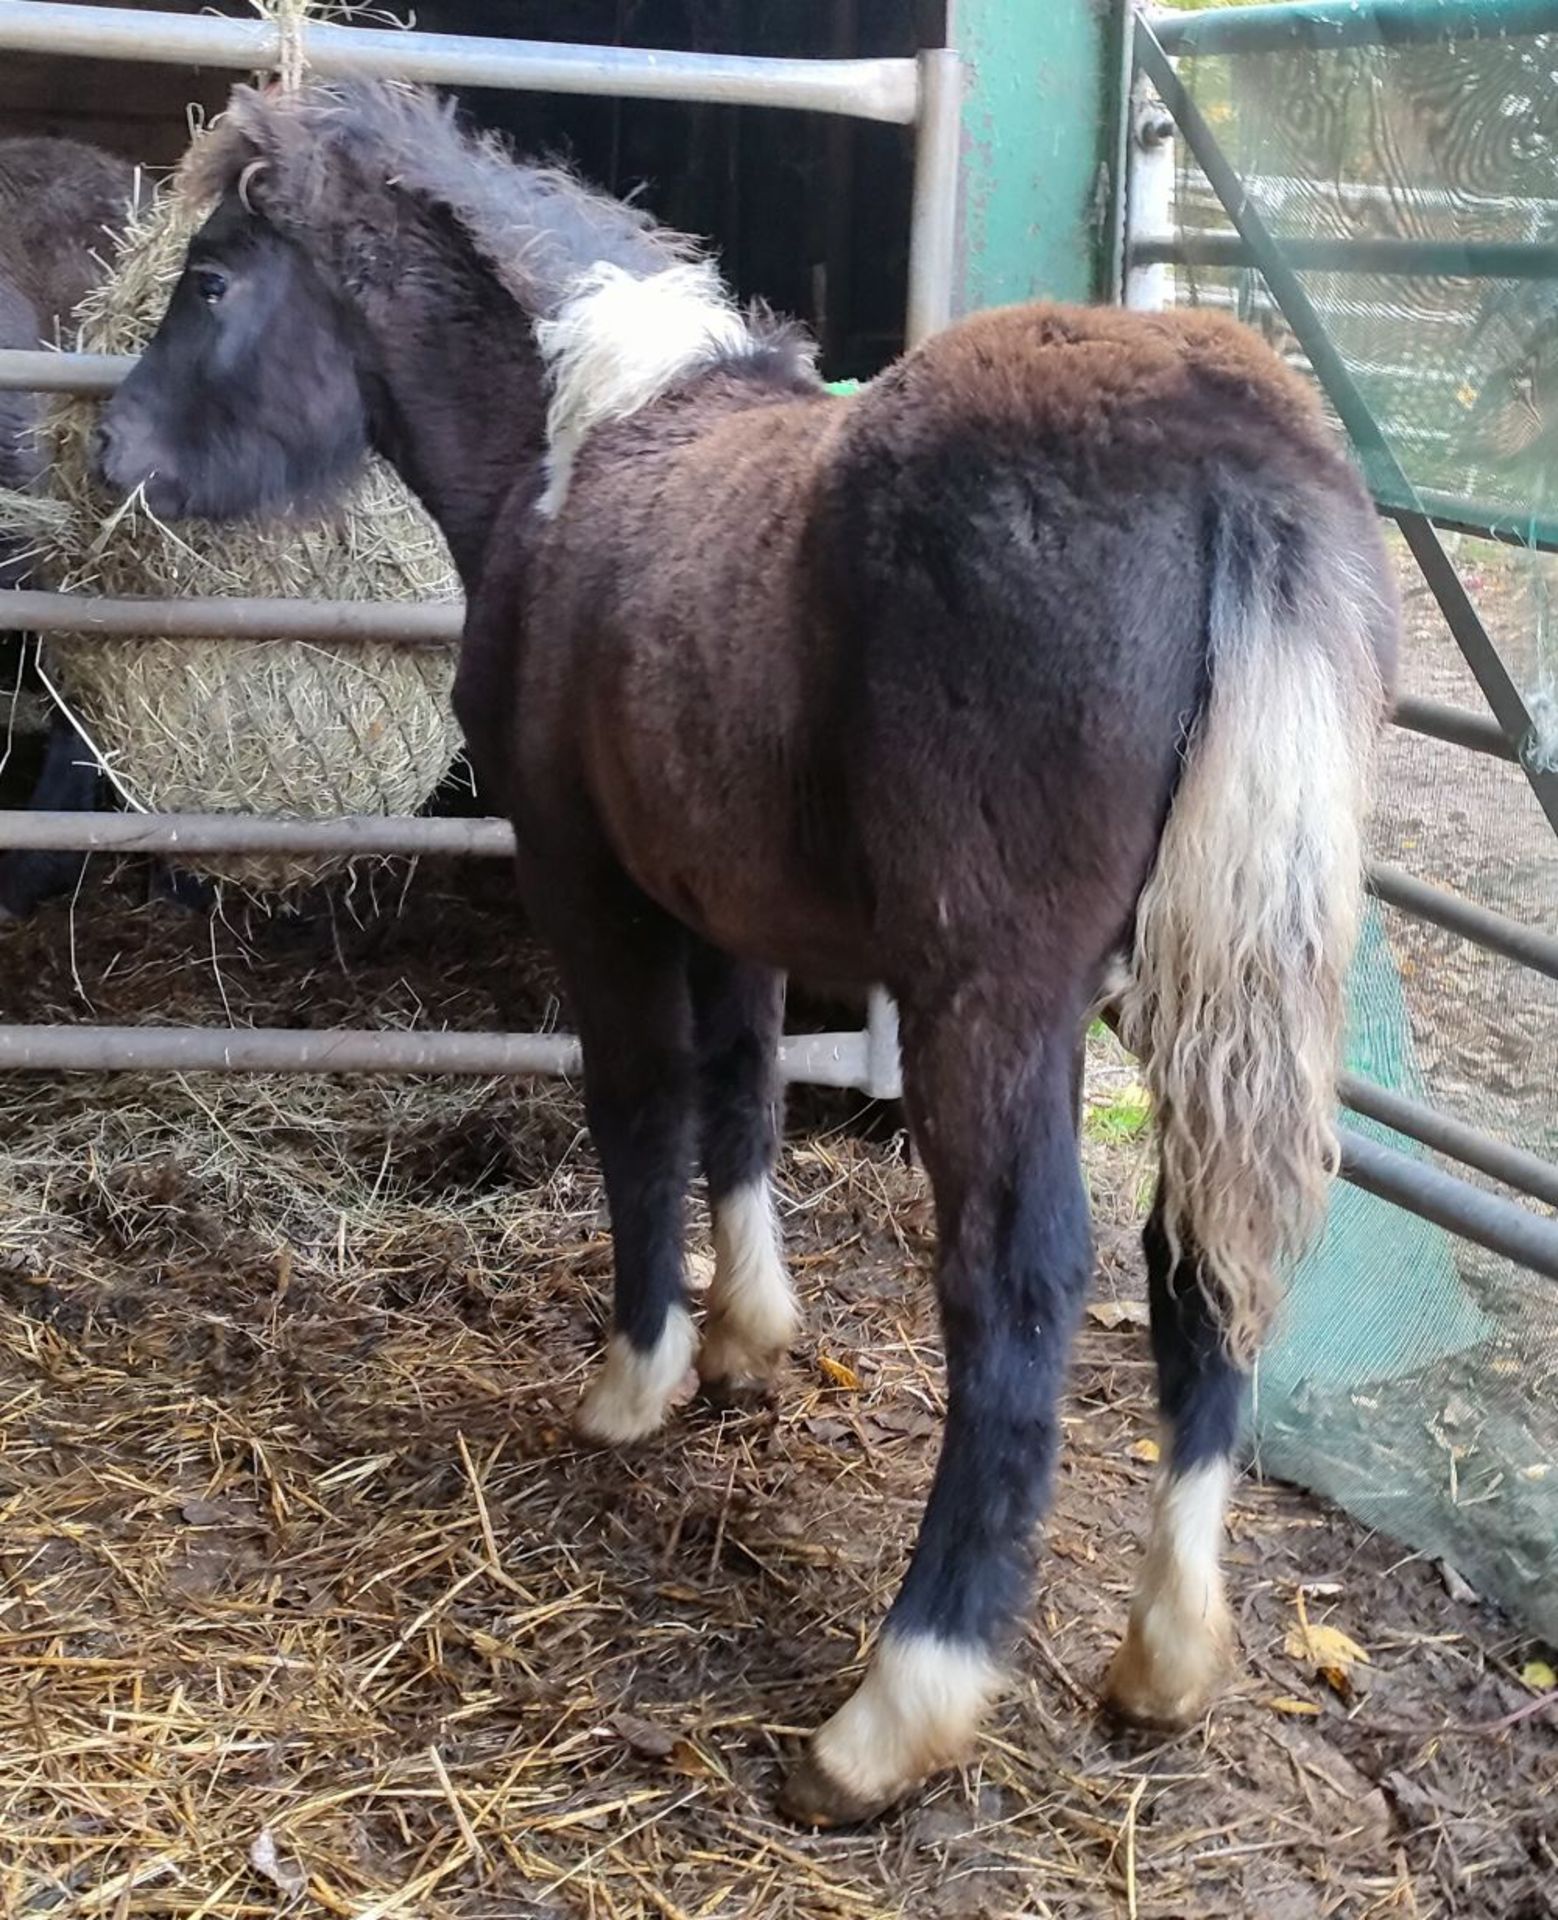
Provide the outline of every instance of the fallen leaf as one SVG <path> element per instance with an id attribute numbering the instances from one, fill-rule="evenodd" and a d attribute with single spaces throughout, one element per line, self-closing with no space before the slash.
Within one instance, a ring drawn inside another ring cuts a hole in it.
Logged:
<path id="1" fill-rule="evenodd" d="M 1529 1688 L 1538 1693 L 1545 1693 L 1558 1687 L 1558 1674 L 1548 1662 L 1541 1660 L 1531 1660 L 1521 1668 L 1521 1680 Z"/>
<path id="2" fill-rule="evenodd" d="M 1050 1551 L 1074 1561 L 1090 1563 L 1096 1559 L 1096 1549 L 1091 1541 L 1077 1535 L 1053 1531 L 1048 1537 L 1047 1544 Z"/>
<path id="3" fill-rule="evenodd" d="M 1475 1589 L 1449 1561 L 1439 1561 L 1438 1566 L 1439 1573 L 1447 1591 L 1452 1598 L 1464 1604 L 1477 1604 L 1480 1597 Z"/>
<path id="4" fill-rule="evenodd" d="M 810 1437 L 826 1445 L 831 1445 L 856 1439 L 853 1431 L 844 1421 L 826 1417 L 808 1417 L 802 1423 Z"/>
<path id="5" fill-rule="evenodd" d="M 662 1759 L 672 1754 L 679 1741 L 675 1734 L 651 1721 L 629 1713 L 621 1713 L 611 1717 L 610 1727 L 634 1753 L 646 1758 Z"/>
<path id="6" fill-rule="evenodd" d="M 675 1740 L 668 1758 L 672 1770 L 687 1777 L 698 1778 L 724 1778 L 722 1770 L 690 1740 L 682 1738 Z"/>
<path id="7" fill-rule="evenodd" d="M 819 1354 L 818 1361 L 819 1368 L 826 1378 L 837 1387 L 850 1391 L 858 1391 L 861 1385 L 860 1377 L 851 1367 L 824 1354 Z"/>
<path id="8" fill-rule="evenodd" d="M 1365 1649 L 1339 1628 L 1311 1622 L 1306 1611 L 1304 1594 L 1301 1589 L 1296 1597 L 1297 1619 L 1286 1635 L 1284 1647 L 1288 1656 L 1311 1670 L 1345 1700 L 1351 1699 L 1354 1690 L 1351 1673 L 1354 1666 L 1370 1664 L 1370 1657 Z"/>
<path id="9" fill-rule="evenodd" d="M 1380 1784 L 1398 1806 L 1419 1818 L 1442 1811 L 1434 1796 L 1404 1772 L 1397 1770 L 1385 1773 Z"/>
<path id="10" fill-rule="evenodd" d="M 1276 1696 L 1270 1698 L 1263 1703 L 1271 1709 L 1287 1715 L 1300 1716 L 1317 1716 L 1322 1711 L 1318 1704 L 1291 1696 Z"/>
<path id="11" fill-rule="evenodd" d="M 257 1519 L 256 1509 L 248 1502 L 226 1498 L 208 1499 L 192 1496 L 181 1504 L 180 1511 L 185 1521 L 193 1526 L 254 1525 Z"/>
<path id="12" fill-rule="evenodd" d="M 916 1406 L 896 1407 L 888 1405 L 875 1410 L 869 1419 L 869 1426 L 875 1436 L 902 1439 L 915 1439 L 939 1433 L 942 1424 L 937 1416 L 924 1408 Z"/>
<path id="13" fill-rule="evenodd" d="M 306 1888 L 307 1876 L 300 1864 L 293 1860 L 284 1860 L 278 1853 L 274 1836 L 269 1828 L 262 1828 L 250 1845 L 248 1859 L 251 1868 L 290 1900 L 298 1899 Z"/>
<path id="14" fill-rule="evenodd" d="M 1364 1649 L 1341 1629 L 1305 1622 L 1289 1630 L 1284 1647 L 1290 1657 L 1319 1666 L 1347 1666 L 1369 1663 L 1370 1657 Z"/>
<path id="15" fill-rule="evenodd" d="M 1288 1730 L 1286 1740 L 1294 1764 L 1311 1780 L 1328 1791 L 1310 1802 L 1319 1819 L 1321 1833 L 1345 1843 L 1368 1849 L 1382 1846 L 1391 1829 L 1392 1816 L 1388 1800 L 1375 1783 L 1324 1737 L 1324 1731 L 1305 1718 L 1296 1720 Z M 1303 1790 L 1307 1799 L 1310 1795 L 1307 1781 Z"/>
<path id="16" fill-rule="evenodd" d="M 1087 1317 L 1096 1324 L 1110 1331 L 1123 1327 L 1146 1328 L 1150 1325 L 1150 1311 L 1146 1302 L 1134 1300 L 1111 1300 L 1090 1303 L 1087 1309 Z"/>
<path id="17" fill-rule="evenodd" d="M 1127 1450 L 1130 1457 L 1137 1460 L 1152 1463 L 1158 1462 L 1160 1458 L 1160 1447 L 1158 1441 L 1148 1438 L 1144 1438 L 1132 1444 Z"/>

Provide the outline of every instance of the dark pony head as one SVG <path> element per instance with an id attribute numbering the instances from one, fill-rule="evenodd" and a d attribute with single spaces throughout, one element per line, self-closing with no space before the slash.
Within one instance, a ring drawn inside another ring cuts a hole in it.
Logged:
<path id="1" fill-rule="evenodd" d="M 140 487 L 159 515 L 220 518 L 318 502 L 340 489 L 372 447 L 395 453 L 394 376 L 410 342 L 450 351 L 450 325 L 489 339 L 508 322 L 528 341 L 530 322 L 553 314 L 572 279 L 600 259 L 646 274 L 688 257 L 692 243 L 556 168 L 519 165 L 496 139 L 460 128 L 449 105 L 423 90 L 390 84 L 329 81 L 290 92 L 238 88 L 222 121 L 193 149 L 179 190 L 216 208 L 194 238 L 165 316 L 137 366 L 104 413 L 97 445 L 99 471 L 120 492 Z M 541 373 L 534 371 L 539 429 Z"/>

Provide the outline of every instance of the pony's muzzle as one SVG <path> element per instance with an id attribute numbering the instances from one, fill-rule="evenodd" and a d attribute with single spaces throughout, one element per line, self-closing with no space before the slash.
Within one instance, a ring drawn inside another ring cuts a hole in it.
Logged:
<path id="1" fill-rule="evenodd" d="M 92 473 L 98 479 L 106 482 L 109 478 L 109 468 L 114 452 L 115 438 L 112 427 L 106 422 L 102 422 L 92 432 L 89 445 Z"/>
<path id="2" fill-rule="evenodd" d="M 91 469 L 97 481 L 116 496 L 124 497 L 144 488 L 148 504 L 158 511 L 176 513 L 179 509 L 179 494 L 168 473 L 167 465 L 150 436 L 132 414 L 127 416 L 117 408 L 111 408 L 93 431 L 90 442 Z"/>

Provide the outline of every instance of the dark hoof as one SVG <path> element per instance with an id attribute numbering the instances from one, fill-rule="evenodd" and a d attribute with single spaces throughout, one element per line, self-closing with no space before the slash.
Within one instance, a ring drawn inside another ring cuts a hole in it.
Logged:
<path id="1" fill-rule="evenodd" d="M 1172 1715 L 1148 1706 L 1121 1699 L 1106 1691 L 1100 1701 L 1101 1712 L 1106 1721 L 1123 1731 L 1160 1736 L 1178 1734 L 1197 1724 L 1203 1716 Z"/>
<path id="2" fill-rule="evenodd" d="M 864 1824 L 876 1818 L 892 1805 L 896 1796 L 873 1800 L 856 1795 L 824 1772 L 809 1745 L 787 1777 L 779 1796 L 780 1812 L 795 1824 L 813 1829 L 827 1829 Z"/>
<path id="3" fill-rule="evenodd" d="M 739 1377 L 728 1377 L 714 1380 L 700 1380 L 699 1387 L 701 1397 L 707 1406 L 718 1412 L 756 1413 L 770 1409 L 777 1404 L 778 1384 L 774 1379 L 754 1379 Z"/>

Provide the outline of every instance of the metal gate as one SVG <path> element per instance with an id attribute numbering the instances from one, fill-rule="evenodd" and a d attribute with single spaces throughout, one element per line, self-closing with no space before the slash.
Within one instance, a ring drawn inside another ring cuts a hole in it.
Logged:
<path id="1" fill-rule="evenodd" d="M 1295 48 L 1399 47 L 1461 37 L 1558 32 L 1558 4 L 1533 0 L 1300 0 L 1291 4 L 1186 14 L 1144 10 L 1132 23 L 1131 56 L 1136 76 L 1149 82 L 1155 99 L 1138 94 L 1132 129 L 1120 278 L 1128 303 L 1149 308 L 1162 300 L 1162 269 L 1172 266 L 1245 267 L 1255 272 L 1347 434 L 1382 515 L 1397 527 L 1488 705 L 1485 713 L 1410 696 L 1398 699 L 1393 722 L 1423 736 L 1520 766 L 1549 824 L 1558 832 L 1558 776 L 1534 748 L 1534 721 L 1440 536 L 1447 531 L 1558 552 L 1558 527 L 1412 484 L 1304 285 L 1305 272 L 1512 277 L 1558 276 L 1558 247 L 1541 240 L 1455 245 L 1413 238 L 1305 239 L 1274 235 L 1261 208 L 1272 196 L 1241 176 L 1174 65 L 1177 56 L 1226 54 L 1253 57 Z M 1348 1128 L 1343 1133 L 1343 1174 L 1364 1189 L 1550 1278 L 1558 1278 L 1558 1221 Z M 1354 1072 L 1340 1085 L 1343 1107 L 1548 1207 L 1558 1205 L 1558 1165 Z M 1377 861 L 1368 872 L 1369 893 L 1392 911 L 1434 925 L 1546 977 L 1558 980 L 1558 937 Z M 1183 140 L 1234 233 L 1199 233 L 1168 225 L 1171 166 L 1159 103 Z"/>
<path id="2" fill-rule="evenodd" d="M 1441 542 L 1440 529 L 1467 529 L 1502 539 L 1530 538 L 1458 499 L 1425 496 L 1408 484 L 1301 284 L 1302 255 L 1276 243 L 1172 65 L 1176 53 L 1279 44 L 1296 32 L 1330 44 L 1451 32 L 1475 15 L 1513 33 L 1558 25 L 1552 0 L 1310 1 L 1228 14 L 1138 16 L 1124 41 L 1137 70 L 1151 80 L 1226 211 L 1238 238 L 1201 243 L 1201 258 L 1235 258 L 1257 266 L 1355 443 L 1382 510 L 1399 526 L 1489 701 L 1488 715 L 1403 700 L 1396 724 L 1522 765 L 1549 819 L 1558 828 L 1558 778 L 1526 755 L 1531 720 Z M 513 41 L 312 24 L 302 30 L 312 71 L 574 94 L 801 109 L 915 127 L 907 337 L 911 345 L 952 317 L 955 270 L 962 69 L 957 53 L 940 48 L 911 59 L 796 61 Z M 98 1027 L 0 1025 L 0 1068 L 570 1074 L 579 1066 L 576 1041 L 552 1033 Z M 513 845 L 506 822 L 360 816 L 305 823 L 228 815 L 0 813 L 0 847 L 186 855 L 226 852 L 505 857 Z M 369 638 L 415 644 L 458 639 L 459 609 L 371 603 L 188 599 L 165 602 L 11 590 L 0 603 L 6 627 L 48 633 Z M 0 49 L 256 71 L 278 66 L 282 34 L 273 22 L 0 0 Z M 1552 1277 L 1558 1277 L 1558 1222 L 1350 1130 L 1344 1137 L 1344 1175 L 1362 1187 Z M 1350 1074 L 1342 1085 L 1345 1105 L 1536 1200 L 1558 1205 L 1558 1167 L 1391 1090 Z M 1376 898 L 1558 979 L 1558 938 L 1430 886 L 1395 867 L 1374 866 L 1369 883 Z M 786 1038 L 786 1077 L 891 1096 L 899 1089 L 894 1012 L 878 993 L 862 1031 Z M 1118 283 L 1140 291 L 1156 266 L 1197 257 L 1195 242 L 1152 228 L 1150 141 L 1123 138 L 1111 147 L 1131 151 Z M 114 388 L 129 363 L 101 356 L 0 352 L 0 388 L 102 394 Z M 1523 270 L 1553 271 L 1553 247 L 1513 248 Z M 1486 270 L 1508 270 L 1509 247 Z M 1401 263 L 1432 269 L 1425 253 Z"/>
<path id="3" fill-rule="evenodd" d="M 300 29 L 312 73 L 634 99 L 788 108 L 913 127 L 915 141 L 905 336 L 911 345 L 947 322 L 952 314 L 960 126 L 960 60 L 951 49 L 924 50 L 915 58 L 792 60 L 520 41 L 315 24 Z M 0 1069 L 573 1074 L 580 1063 L 576 1040 L 552 1033 L 103 1027 L 0 1025 Z M 514 844 L 506 821 L 356 816 L 306 822 L 225 815 L 96 814 L 0 811 L 0 848 L 180 855 L 231 853 L 509 856 Z M 0 597 L 0 628 L 38 633 L 389 641 L 411 645 L 459 641 L 459 607 L 229 598 L 115 599 L 92 594 L 10 590 Z M 272 21 L 176 15 L 20 0 L 0 0 L 0 50 L 182 64 L 247 72 L 276 70 L 282 58 L 282 30 Z M 899 1091 L 896 1020 L 890 1001 L 875 993 L 862 1031 L 786 1037 L 782 1061 L 786 1078 L 892 1097 Z M 102 395 L 114 390 L 131 363 L 112 356 L 0 351 L 0 390 Z"/>

